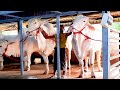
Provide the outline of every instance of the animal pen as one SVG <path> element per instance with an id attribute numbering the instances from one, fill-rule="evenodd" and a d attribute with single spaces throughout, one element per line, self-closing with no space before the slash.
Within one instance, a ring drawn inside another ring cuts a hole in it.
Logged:
<path id="1" fill-rule="evenodd" d="M 119 79 L 120 73 L 119 71 L 120 69 L 119 65 L 120 63 L 119 59 L 120 55 L 119 56 L 120 48 L 119 50 L 120 46 L 120 42 L 119 44 L 120 38 L 120 31 L 115 30 L 104 27 L 102 27 L 102 58 L 103 74 L 103 79 L 109 79 L 113 78 L 115 79 Z M 56 20 L 53 20 L 55 25 L 57 29 L 57 49 L 58 49 L 57 54 L 58 58 L 57 56 L 57 64 L 58 64 L 57 68 L 58 72 L 57 77 L 59 79 L 61 79 L 60 68 L 60 52 L 59 39 L 60 27 L 61 21 L 61 17 L 68 16 L 73 16 L 79 14 L 83 14 L 95 12 L 99 12 L 97 11 L 71 11 L 65 12 L 55 11 L 51 11 L 48 13 L 47 14 L 45 13 L 34 16 L 24 17 L 17 16 L 15 15 L 10 15 L 12 14 L 21 12 L 23 11 L 0 11 L 0 15 L 3 16 L 10 17 L 13 19 L 8 19 L 2 20 L 4 19 L 0 20 L 1 25 L 3 23 L 8 23 L 17 22 L 18 26 L 18 28 L 20 36 L 20 41 L 23 39 L 22 34 L 22 25 L 23 21 L 26 21 L 32 18 L 41 18 L 46 19 L 53 18 Z M 20 67 L 21 76 L 24 76 L 24 72 L 23 57 L 23 44 L 24 43 L 20 42 Z M 114 56 L 110 56 L 110 44 L 112 43 L 116 45 L 116 44 L 118 45 L 118 49 L 116 50 L 114 50 L 114 52 L 118 52 L 118 55 Z M 116 58 L 118 58 L 118 61 L 116 63 L 112 64 L 109 62 Z M 118 35 L 118 37 L 112 37 L 109 35 L 113 33 L 117 33 Z M 115 75 L 112 75 L 117 69 L 118 71 L 119 72 Z M 113 42 L 112 39 L 116 39 L 115 40 L 113 40 L 117 42 Z M 103 13 L 103 14 L 108 12 L 100 12 Z M 67 23 L 68 25 L 69 27 L 69 22 Z M 99 23 L 101 22 L 99 21 L 98 21 Z M 63 23 L 61 24 L 66 24 L 64 23 Z M 114 18 L 113 19 L 114 21 Z"/>

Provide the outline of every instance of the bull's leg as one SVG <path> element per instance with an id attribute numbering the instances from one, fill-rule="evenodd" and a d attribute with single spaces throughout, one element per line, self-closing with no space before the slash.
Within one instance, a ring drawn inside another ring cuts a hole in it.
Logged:
<path id="1" fill-rule="evenodd" d="M 67 63 L 67 67 L 69 70 L 69 76 L 71 73 L 71 66 L 70 62 L 71 58 L 71 50 L 68 50 L 68 54 L 66 54 Z"/>
<path id="2" fill-rule="evenodd" d="M 83 49 L 84 50 L 80 50 L 80 44 L 75 42 L 78 42 L 74 39 L 73 38 L 73 42 L 72 45 L 73 43 L 73 48 L 75 55 L 77 58 L 78 59 L 81 71 L 79 76 L 80 78 L 84 78 L 84 65 L 83 61 L 84 57 L 83 55 L 85 55 L 85 50 Z M 82 52 L 82 53 L 81 54 L 81 52 Z"/>
<path id="3" fill-rule="evenodd" d="M 67 64 L 67 69 L 70 69 L 71 68 L 70 59 L 68 59 L 67 62 L 68 66 Z"/>
<path id="4" fill-rule="evenodd" d="M 42 55 L 44 60 L 45 66 L 45 70 L 44 74 L 48 74 L 49 72 L 49 63 L 48 56 Z"/>
<path id="5" fill-rule="evenodd" d="M 84 52 L 81 54 L 81 58 L 79 54 L 76 56 L 79 62 L 80 70 L 81 68 L 79 78 L 84 78 L 84 65 L 83 58 L 84 60 L 83 56 L 84 58 L 83 54 L 84 56 Z"/>
<path id="6" fill-rule="evenodd" d="M 32 54 L 28 55 L 28 62 L 27 66 L 28 64 L 27 69 L 28 67 L 27 71 L 30 71 L 31 59 L 31 55 Z"/>
<path id="7" fill-rule="evenodd" d="M 27 60 L 24 60 L 24 71 L 27 71 Z"/>
<path id="8" fill-rule="evenodd" d="M 91 66 L 90 64 L 91 70 L 91 78 L 96 78 L 95 75 L 94 69 L 94 65 L 95 53 L 92 49 L 90 52 L 90 62 Z"/>
<path id="9" fill-rule="evenodd" d="M 85 51 L 82 51 L 81 55 L 81 59 L 80 56 L 77 57 L 79 61 L 79 63 L 81 70 L 79 77 L 82 78 L 84 78 L 84 62 L 83 62 L 85 55 Z"/>
<path id="10" fill-rule="evenodd" d="M 83 71 L 88 72 L 88 57 L 85 57 L 85 70 Z"/>
<path id="11" fill-rule="evenodd" d="M 68 53 L 66 48 L 65 51 L 65 61 L 63 71 L 63 76 L 61 77 L 65 78 L 67 74 L 67 68 L 68 64 L 67 66 L 68 62 L 67 64 L 68 58 Z"/>
<path id="12" fill-rule="evenodd" d="M 65 60 L 65 62 L 63 70 L 63 74 L 62 78 L 66 78 L 67 72 L 67 60 Z"/>
<path id="13" fill-rule="evenodd" d="M 100 59 L 101 52 L 99 50 L 96 54 L 97 61 L 98 67 L 98 69 L 101 73 L 102 71 Z"/>
<path id="14" fill-rule="evenodd" d="M 24 57 L 24 61 L 25 71 L 30 71 L 31 59 L 31 54 L 26 54 L 28 55 Z"/>
<path id="15" fill-rule="evenodd" d="M 81 71 L 81 72 L 79 76 L 79 78 L 84 78 L 84 67 L 83 69 L 84 66 L 83 59 L 82 59 L 80 54 L 79 51 L 78 46 L 77 45 L 73 43 L 73 48 L 75 55 L 77 58 L 78 59 Z"/>
<path id="16" fill-rule="evenodd" d="M 31 69 L 28 69 L 28 57 L 26 55 L 24 58 L 24 69 L 25 71 L 29 71 Z"/>
<path id="17" fill-rule="evenodd" d="M 88 57 L 88 66 L 90 66 L 90 59 Z"/>
<path id="18" fill-rule="evenodd" d="M 4 57 L 0 58 L 1 62 L 0 60 L 0 70 L 3 70 L 4 66 L 3 65 L 3 58 Z"/>
<path id="19" fill-rule="evenodd" d="M 52 56 L 53 56 L 52 63 L 54 63 L 54 53 L 53 51 Z"/>
<path id="20" fill-rule="evenodd" d="M 71 54 L 72 48 L 71 47 L 67 47 L 66 50 L 65 54 L 66 54 L 67 65 L 67 69 L 70 69 L 71 67 L 70 61 L 71 59 Z"/>
<path id="21" fill-rule="evenodd" d="M 79 77 L 80 78 L 84 78 L 84 63 L 82 58 L 80 61 L 79 59 L 79 63 L 81 70 Z"/>

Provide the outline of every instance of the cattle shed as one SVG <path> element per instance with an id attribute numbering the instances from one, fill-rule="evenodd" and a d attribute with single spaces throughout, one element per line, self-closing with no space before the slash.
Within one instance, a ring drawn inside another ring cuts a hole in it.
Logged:
<path id="1" fill-rule="evenodd" d="M 21 35 L 20 36 L 21 40 L 22 39 L 21 34 L 22 36 L 22 25 L 27 25 L 27 20 L 28 20 L 35 17 L 38 18 L 44 19 L 48 19 L 50 23 L 54 24 L 55 28 L 56 26 L 58 31 L 59 29 L 59 26 L 60 24 L 66 26 L 70 26 L 72 22 L 75 18 L 75 16 L 79 15 L 81 14 L 86 16 L 90 18 L 90 23 L 93 24 L 100 24 L 102 19 L 102 11 L 33 11 L 29 12 L 25 11 L 0 11 L 0 30 L 7 31 L 11 30 L 15 30 L 17 29 L 19 30 Z M 110 58 L 110 56 L 105 54 L 109 54 L 109 52 L 106 51 L 110 51 L 109 50 L 108 47 L 109 49 L 108 43 L 107 44 L 105 43 L 106 44 L 104 49 L 102 50 L 107 50 L 105 51 L 107 52 L 102 52 L 107 56 L 104 56 L 106 60 L 105 64 L 103 64 L 103 67 L 105 67 L 105 69 L 103 70 L 104 74 L 103 72 L 103 78 L 105 79 L 110 77 L 108 77 L 109 71 L 109 67 L 108 62 L 110 61 L 106 61 Z M 112 15 L 114 23 L 115 22 L 119 22 L 120 20 L 120 11 L 110 11 L 111 16 Z M 23 53 L 22 55 L 23 50 L 22 43 L 20 43 L 21 48 L 20 46 L 21 58 L 21 75 L 24 75 L 23 68 L 23 61 L 22 63 L 23 57 Z M 104 32 L 101 34 L 104 34 L 103 39 L 105 35 L 106 36 L 104 40 L 105 40 L 105 42 L 108 42 L 108 36 L 108 32 Z M 60 78 L 60 71 L 59 67 L 60 67 L 58 64 L 58 74 L 59 72 L 58 78 Z M 103 31 L 109 31 L 108 28 L 104 28 L 103 26 Z M 74 56 L 71 58 L 76 59 L 76 57 Z M 57 31 L 57 33 L 58 37 L 59 35 Z M 104 65 L 108 65 L 106 67 Z M 60 47 L 58 46 L 57 46 L 58 48 Z M 59 56 L 59 53 L 58 54 Z M 59 60 L 58 61 L 59 63 Z M 105 71 L 106 70 L 108 71 Z"/>
<path id="2" fill-rule="evenodd" d="M 0 29 L 3 30 L 15 30 L 17 29 L 17 25 L 16 21 L 21 18 L 21 19 L 24 18 L 23 24 L 24 23 L 26 26 L 27 22 L 27 21 L 29 18 L 36 17 L 44 19 L 50 19 L 50 21 L 49 22 L 55 25 L 56 25 L 56 21 L 55 14 L 62 12 L 61 13 L 65 12 L 63 13 L 67 14 L 62 16 L 60 18 L 60 24 L 66 26 L 72 25 L 71 24 L 73 20 L 74 20 L 75 16 L 81 14 L 89 17 L 90 19 L 90 23 L 93 24 L 97 24 L 101 23 L 102 15 L 101 11 L 90 11 L 92 12 L 86 11 L 70 11 L 66 12 L 62 11 L 63 12 L 59 11 L 33 11 L 29 12 L 25 11 L 26 12 L 22 11 L 8 12 L 6 10 L 6 13 L 2 12 L 0 15 L 0 21 L 1 19 L 0 24 L 1 22 Z M 120 20 L 120 11 L 112 11 L 110 12 L 114 19 L 113 18 L 114 22 L 119 22 Z M 46 15 L 47 16 L 42 17 L 42 15 Z M 50 15 L 49 17 L 48 15 L 49 13 Z M 72 14 L 69 14 L 70 13 Z"/>

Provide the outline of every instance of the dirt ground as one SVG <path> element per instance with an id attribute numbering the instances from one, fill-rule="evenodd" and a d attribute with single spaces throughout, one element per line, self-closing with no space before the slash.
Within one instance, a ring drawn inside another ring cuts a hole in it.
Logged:
<path id="1" fill-rule="evenodd" d="M 53 76 L 53 64 L 51 64 L 49 65 L 50 69 L 50 73 L 47 75 L 42 73 L 44 73 L 45 64 L 37 64 L 31 65 L 31 70 L 29 71 L 24 71 L 24 75 L 22 77 L 20 71 L 20 67 L 19 63 L 13 63 L 11 64 L 5 64 L 4 67 L 3 71 L 0 71 L 0 79 L 51 79 L 51 76 Z M 79 72 L 80 70 L 78 65 L 76 64 L 77 65 L 72 65 L 71 69 L 71 73 L 70 75 L 68 71 L 67 76 L 66 80 L 67 79 L 80 79 L 76 77 L 80 76 L 79 75 Z M 102 79 L 103 77 L 103 72 L 98 72 L 97 66 L 95 64 L 95 71 L 96 79 Z M 90 76 L 91 78 L 90 73 L 91 75 L 90 70 L 90 69 L 89 67 L 89 71 L 85 73 L 85 78 L 83 79 L 91 79 Z"/>

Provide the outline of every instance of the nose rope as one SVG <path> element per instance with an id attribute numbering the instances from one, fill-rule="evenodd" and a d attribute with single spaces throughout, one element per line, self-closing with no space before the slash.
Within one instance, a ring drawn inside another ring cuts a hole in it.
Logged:
<path id="1" fill-rule="evenodd" d="M 84 40 L 90 39 L 95 41 L 99 41 L 102 42 L 102 40 L 97 40 L 90 37 L 84 34 L 83 33 L 82 31 L 84 30 L 86 26 L 82 27 L 84 28 L 80 30 L 80 31 L 75 28 L 73 26 L 69 26 L 73 28 L 71 29 L 74 29 L 79 32 L 73 32 L 73 34 L 79 34 L 79 33 L 86 37 L 86 39 Z"/>

